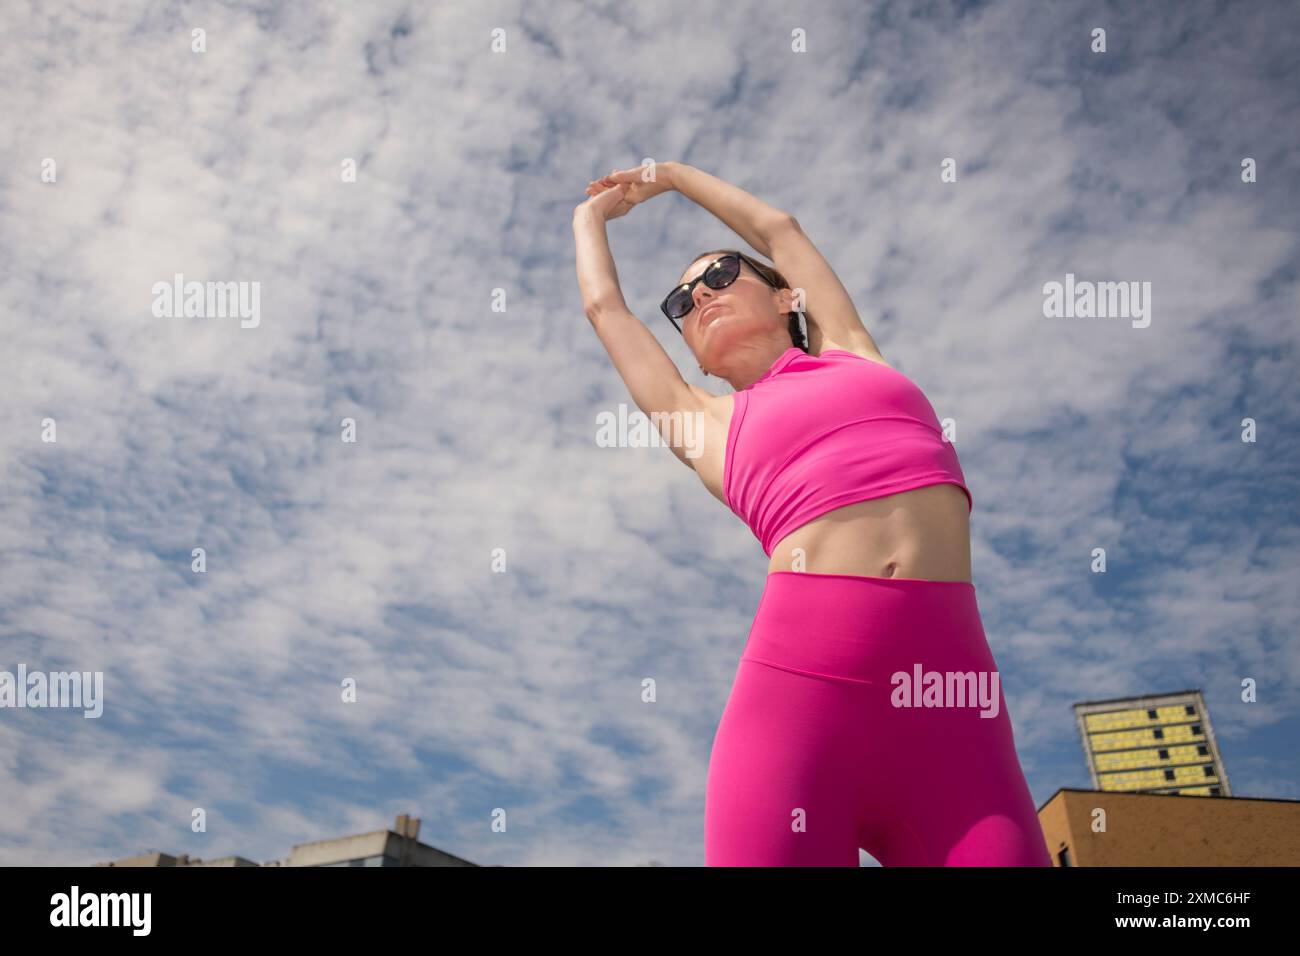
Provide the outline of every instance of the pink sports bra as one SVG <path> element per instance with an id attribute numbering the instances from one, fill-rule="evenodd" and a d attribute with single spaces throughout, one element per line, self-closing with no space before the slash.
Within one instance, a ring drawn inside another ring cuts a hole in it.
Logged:
<path id="1" fill-rule="evenodd" d="M 723 489 L 728 506 L 751 528 L 769 558 L 776 543 L 792 531 L 838 507 L 939 483 L 955 483 L 967 495 L 969 512 L 974 507 L 953 444 L 945 440 L 934 409 L 918 386 L 895 369 L 843 350 L 827 349 L 816 357 L 792 346 L 757 381 L 735 393 L 724 459 Z"/>

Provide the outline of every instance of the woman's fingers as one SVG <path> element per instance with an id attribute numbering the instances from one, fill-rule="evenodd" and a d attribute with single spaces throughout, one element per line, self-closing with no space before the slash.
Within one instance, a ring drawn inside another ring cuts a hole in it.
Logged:
<path id="1" fill-rule="evenodd" d="M 615 218 L 625 212 L 631 206 L 624 203 L 624 198 L 626 191 L 626 187 L 621 187 L 599 190 L 591 202 L 594 208 L 598 209 L 606 219 Z"/>
<path id="2" fill-rule="evenodd" d="M 633 184 L 639 181 L 641 166 L 633 169 L 623 170 L 614 169 L 609 174 L 591 182 L 591 186 L 599 186 L 603 188 L 608 188 L 622 183 Z"/>
<path id="3" fill-rule="evenodd" d="M 594 180 L 587 186 L 587 191 L 589 195 L 595 195 L 617 186 L 630 186 L 630 184 L 616 183 L 611 183 L 604 180 Z"/>
<path id="4" fill-rule="evenodd" d="M 633 198 L 634 184 L 629 182 L 607 182 L 608 176 L 599 180 L 592 180 L 586 190 L 587 195 L 593 199 L 610 194 L 604 203 L 599 204 L 606 210 L 605 219 L 617 218 L 627 213 L 639 200 Z"/>

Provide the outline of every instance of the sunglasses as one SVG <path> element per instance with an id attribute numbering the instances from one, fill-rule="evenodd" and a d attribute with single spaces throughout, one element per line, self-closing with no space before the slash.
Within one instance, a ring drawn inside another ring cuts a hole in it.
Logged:
<path id="1" fill-rule="evenodd" d="M 742 260 L 749 264 L 755 273 L 774 288 L 778 288 L 755 264 L 752 259 L 740 252 L 730 252 L 715 259 L 693 280 L 677 287 L 661 302 L 661 309 L 681 334 L 682 330 L 679 320 L 688 315 L 695 305 L 693 291 L 696 284 L 703 280 L 708 288 L 718 290 L 725 288 L 732 284 L 740 273 L 740 265 Z"/>

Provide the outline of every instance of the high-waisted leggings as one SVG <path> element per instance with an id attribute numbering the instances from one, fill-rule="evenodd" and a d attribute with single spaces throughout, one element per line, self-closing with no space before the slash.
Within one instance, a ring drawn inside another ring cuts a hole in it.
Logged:
<path id="1" fill-rule="evenodd" d="M 1010 719 L 971 583 L 780 571 L 770 572 L 711 749 L 705 800 L 705 866 L 858 866 L 861 847 L 884 866 L 1051 866 L 1045 840 L 1015 749 Z"/>

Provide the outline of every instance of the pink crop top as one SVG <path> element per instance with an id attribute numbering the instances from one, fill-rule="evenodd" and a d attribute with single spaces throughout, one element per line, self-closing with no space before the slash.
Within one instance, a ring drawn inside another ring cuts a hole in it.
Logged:
<path id="1" fill-rule="evenodd" d="M 735 394 L 724 459 L 723 488 L 728 506 L 751 528 L 769 558 L 776 544 L 795 529 L 838 507 L 939 483 L 955 483 L 967 495 L 969 512 L 974 507 L 953 444 L 945 440 L 936 413 L 919 387 L 897 370 L 844 350 L 826 349 L 816 357 L 792 346 L 755 382 Z"/>

